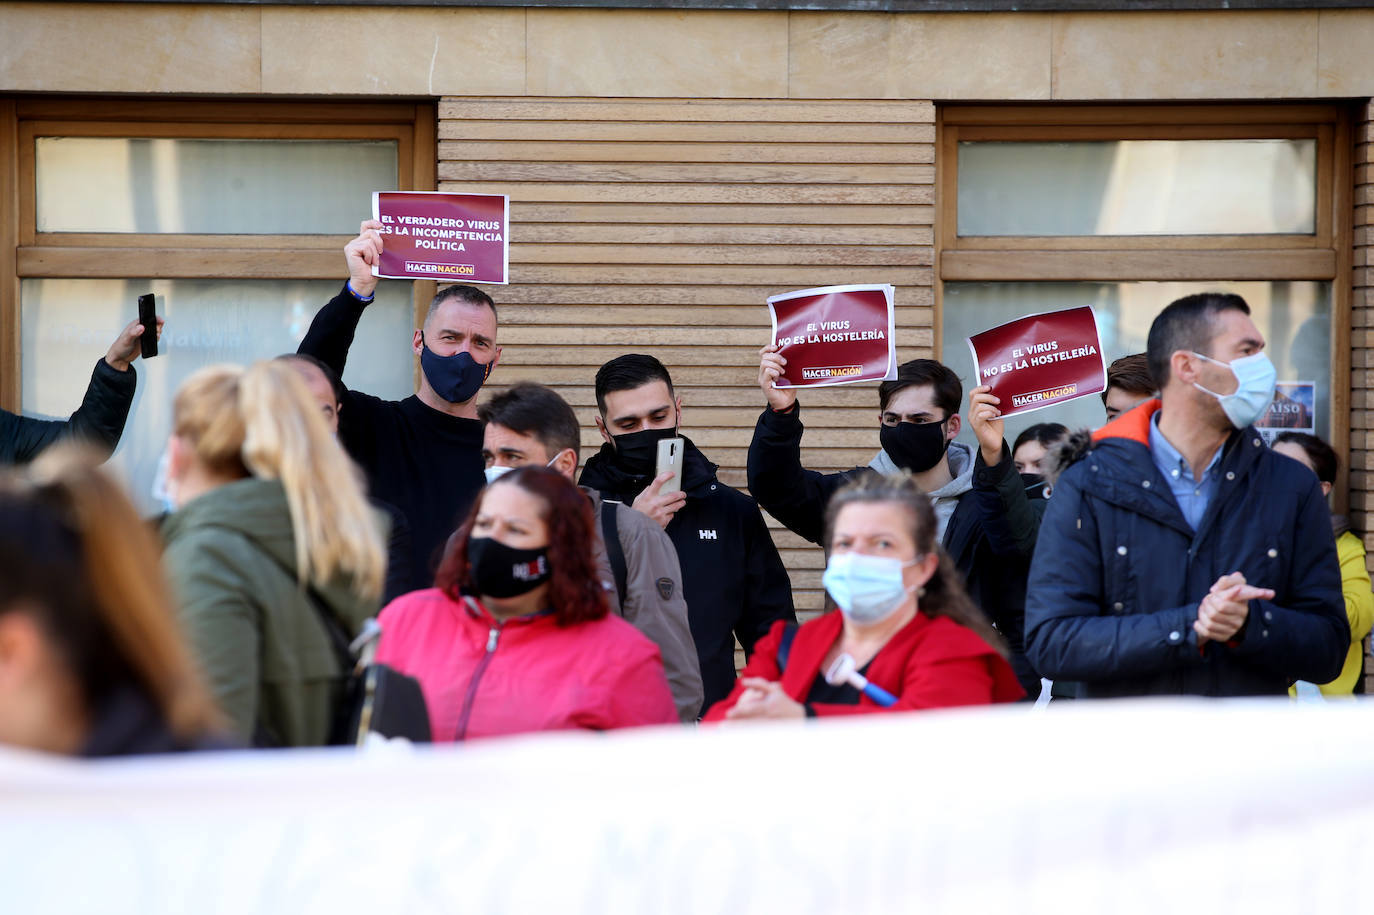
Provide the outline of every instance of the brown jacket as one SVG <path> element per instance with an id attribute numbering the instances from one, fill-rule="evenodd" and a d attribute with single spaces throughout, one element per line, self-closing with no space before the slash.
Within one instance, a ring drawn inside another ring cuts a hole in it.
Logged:
<path id="1" fill-rule="evenodd" d="M 658 646 L 679 718 L 684 722 L 696 721 L 704 696 L 697 651 L 690 631 L 682 584 L 682 575 L 676 551 L 667 534 L 650 518 L 622 503 L 606 502 L 614 507 L 618 538 L 625 557 L 627 576 L 627 595 L 621 601 L 603 539 L 601 522 L 602 500 L 598 491 L 585 486 L 581 489 L 592 500 L 596 529 L 595 553 L 600 575 L 612 608 Z"/>

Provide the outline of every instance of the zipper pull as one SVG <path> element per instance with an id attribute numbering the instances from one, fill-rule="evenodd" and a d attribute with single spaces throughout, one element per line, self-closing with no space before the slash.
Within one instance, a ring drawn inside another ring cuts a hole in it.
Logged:
<path id="1" fill-rule="evenodd" d="M 487 653 L 491 653 L 495 651 L 500 631 L 497 627 L 490 630 L 486 649 Z"/>

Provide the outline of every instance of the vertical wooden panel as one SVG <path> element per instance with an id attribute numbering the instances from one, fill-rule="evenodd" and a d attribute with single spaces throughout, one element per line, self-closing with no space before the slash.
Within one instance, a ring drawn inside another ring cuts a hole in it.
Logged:
<path id="1" fill-rule="evenodd" d="M 1353 192 L 1345 199 L 1346 223 L 1350 228 L 1343 266 L 1348 268 L 1350 278 L 1348 323 L 1340 324 L 1333 320 L 1333 328 L 1348 328 L 1347 345 L 1338 336 L 1333 345 L 1333 353 L 1348 352 L 1350 439 L 1349 507 L 1353 528 L 1363 533 L 1368 563 L 1374 570 L 1374 530 L 1370 530 L 1374 514 L 1367 509 L 1374 498 L 1374 453 L 1369 446 L 1374 404 L 1374 379 L 1369 368 L 1374 357 L 1374 274 L 1370 267 L 1374 262 L 1374 206 L 1369 205 L 1374 196 L 1374 103 L 1365 105 L 1358 114 L 1346 148 L 1353 150 Z M 1374 692 L 1374 675 L 1366 679 L 1366 690 Z M 1339 295 L 1346 284 L 1339 279 L 1334 285 Z M 1371 659 L 1366 657 L 1366 671 L 1371 670 Z"/>
<path id="2" fill-rule="evenodd" d="M 494 386 L 529 377 L 560 389 L 577 411 L 584 430 L 584 458 L 599 446 L 591 384 L 600 364 L 628 351 L 654 354 L 670 369 L 684 402 L 683 429 L 720 468 L 722 481 L 744 489 L 746 451 L 765 399 L 756 382 L 759 349 L 771 333 L 765 299 L 771 294 L 832 283 L 892 282 L 897 287 L 899 359 L 933 354 L 934 105 L 926 102 L 836 102 L 450 98 L 440 101 L 438 187 L 510 193 L 512 202 L 512 286 L 488 288 L 500 307 L 503 355 Z M 808 391 L 803 459 L 812 468 L 829 472 L 867 462 L 877 450 L 876 386 Z M 800 611 L 821 609 L 820 551 L 774 525 L 775 537 L 792 575 Z"/>
<path id="3" fill-rule="evenodd" d="M 17 112 L 14 100 L 0 100 L 0 407 L 18 413 L 20 409 L 20 322 L 19 281 L 17 271 L 17 252 L 19 223 L 18 148 Z"/>

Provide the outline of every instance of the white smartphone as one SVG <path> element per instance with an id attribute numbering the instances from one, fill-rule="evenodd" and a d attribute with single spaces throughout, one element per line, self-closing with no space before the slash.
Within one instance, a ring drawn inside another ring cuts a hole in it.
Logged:
<path id="1" fill-rule="evenodd" d="M 668 471 L 674 471 L 674 476 L 662 484 L 659 490 L 659 494 L 666 494 L 680 491 L 683 466 L 684 450 L 684 439 L 680 437 L 661 439 L 658 443 L 655 476 L 661 475 Z"/>

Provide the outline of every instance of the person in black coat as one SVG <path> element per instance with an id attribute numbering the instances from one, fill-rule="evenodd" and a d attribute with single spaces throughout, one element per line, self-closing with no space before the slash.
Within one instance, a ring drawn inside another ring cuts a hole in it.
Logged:
<path id="1" fill-rule="evenodd" d="M 440 551 L 485 482 L 482 448 L 483 428 L 477 417 L 477 394 L 499 360 L 496 307 L 489 296 L 472 286 L 455 285 L 442 288 L 432 301 L 422 326 L 414 331 L 410 350 L 420 358 L 421 374 L 418 393 L 399 401 L 390 401 L 345 388 L 339 420 L 339 440 L 366 475 L 369 493 L 404 518 L 412 540 L 407 590 L 431 587 Z M 359 235 L 344 248 L 350 276 L 340 293 L 318 312 L 297 352 L 321 360 L 343 379 L 348 352 L 365 307 L 374 300 L 377 281 L 370 269 L 379 260 L 383 245 L 379 221 L 363 221 Z"/>
<path id="2" fill-rule="evenodd" d="M 669 476 L 654 477 L 658 441 L 680 435 L 681 404 L 665 367 L 652 356 L 629 354 L 607 362 L 597 373 L 595 387 L 599 413 L 596 425 L 607 443 L 587 461 L 579 482 L 600 492 L 603 499 L 626 503 L 662 524 L 679 554 L 691 632 L 699 657 L 704 696 L 703 710 L 729 694 L 735 682 L 734 643 L 737 637 L 747 656 L 776 620 L 795 620 L 790 580 L 755 502 L 717 479 L 715 466 L 687 438 L 680 492 L 660 496 L 659 489 Z"/>
<path id="3" fill-rule="evenodd" d="M 1032 561 L 1026 613 L 1027 651 L 1032 664 L 1047 678 L 1077 680 L 1079 698 L 1185 694 L 1211 696 L 1284 695 L 1293 679 L 1327 682 L 1339 674 L 1350 642 L 1338 562 L 1327 506 L 1316 479 L 1306 468 L 1270 451 L 1252 426 L 1273 396 L 1276 372 L 1262 351 L 1265 342 L 1240 296 L 1209 293 L 1185 297 L 1169 305 L 1154 321 L 1148 337 L 1148 358 L 1162 398 L 1141 404 L 1095 433 L 1079 433 L 1065 446 Z"/>
<path id="4" fill-rule="evenodd" d="M 140 356 L 143 325 L 136 320 L 124 328 L 101 360 L 97 362 L 81 405 L 67 420 L 45 420 L 27 417 L 0 410 L 0 465 L 26 464 L 45 449 L 63 438 L 83 442 L 106 459 L 117 446 L 129 414 L 136 387 L 136 371 L 131 364 Z M 160 339 L 164 320 L 158 317 L 157 333 Z"/>
<path id="5" fill-rule="evenodd" d="M 995 448 L 975 449 L 954 440 L 961 428 L 962 385 L 954 371 L 934 360 L 916 359 L 899 366 L 897 379 L 879 385 L 879 452 L 868 466 L 828 474 L 803 468 L 800 450 L 803 431 L 796 389 L 773 387 L 786 363 L 773 345 L 762 349 L 759 381 L 769 405 L 758 420 L 748 456 L 748 485 L 760 506 L 800 536 L 820 545 L 825 507 L 833 493 L 857 475 L 909 471 L 917 485 L 931 498 L 937 519 L 937 536 L 967 583 L 968 594 L 1008 641 L 1011 662 L 1027 695 L 1033 698 L 1040 689 L 1040 677 L 1026 660 L 1022 640 L 1025 583 L 1029 560 L 1034 548 L 1038 516 L 1030 503 L 1038 498 L 1038 488 L 1016 473 L 997 422 Z"/>

